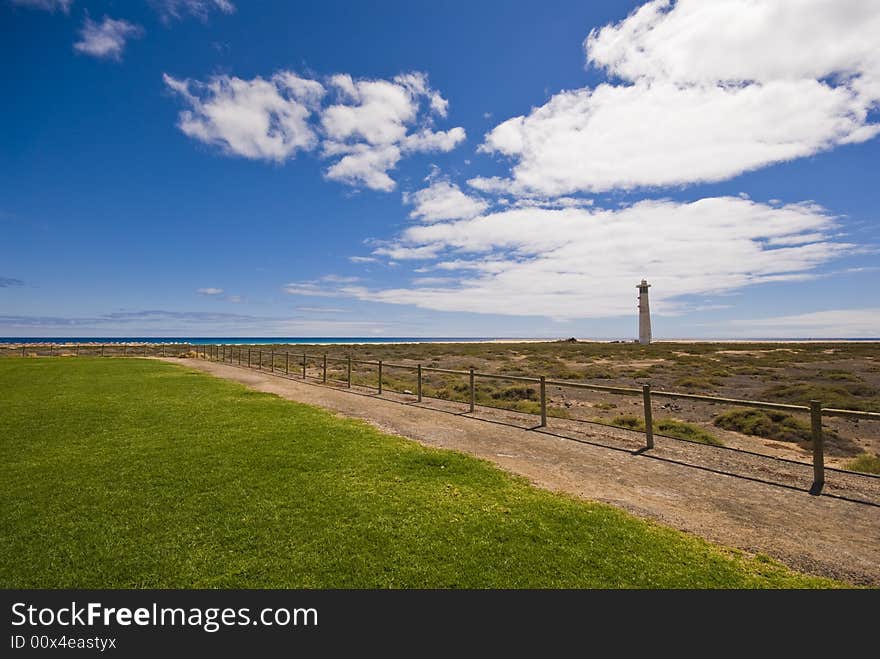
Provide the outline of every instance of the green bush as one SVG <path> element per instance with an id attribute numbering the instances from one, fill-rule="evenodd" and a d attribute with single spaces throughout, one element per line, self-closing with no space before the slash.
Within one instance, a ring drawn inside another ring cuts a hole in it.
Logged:
<path id="1" fill-rule="evenodd" d="M 849 470 L 873 474 L 880 474 L 880 456 L 866 452 L 846 463 L 844 467 Z"/>
<path id="2" fill-rule="evenodd" d="M 653 428 L 655 433 L 694 442 L 717 446 L 724 446 L 720 440 L 698 426 L 675 419 L 668 418 L 653 421 Z M 610 424 L 617 427 L 644 432 L 645 425 L 643 420 L 633 415 L 620 415 L 611 419 Z"/>
<path id="3" fill-rule="evenodd" d="M 654 422 L 654 429 L 656 433 L 685 440 L 716 446 L 724 446 L 721 441 L 703 429 L 698 426 L 670 418 L 666 418 Z"/>
<path id="4" fill-rule="evenodd" d="M 808 405 L 811 400 L 820 400 L 824 407 L 829 407 L 870 411 L 880 411 L 880 405 L 877 400 L 863 400 L 876 396 L 877 390 L 866 384 L 856 383 L 841 385 L 820 385 L 798 382 L 799 383 L 775 385 L 767 389 L 762 393 L 762 397 L 772 400 L 804 405 Z"/>
<path id="5" fill-rule="evenodd" d="M 534 389 L 530 387 L 522 385 L 513 385 L 491 393 L 491 398 L 497 400 L 520 401 L 536 401 L 539 399 L 538 392 Z"/>
<path id="6" fill-rule="evenodd" d="M 610 425 L 628 429 L 644 431 L 645 427 L 643 420 L 633 415 L 619 415 L 610 420 Z"/>
<path id="7" fill-rule="evenodd" d="M 713 424 L 720 428 L 748 435 L 789 442 L 811 441 L 811 428 L 809 424 L 791 415 L 780 411 L 746 408 L 727 412 L 716 417 Z"/>
<path id="8" fill-rule="evenodd" d="M 674 385 L 681 388 L 691 391 L 714 391 L 717 387 L 722 385 L 723 381 L 715 377 L 709 378 L 703 378 L 690 376 L 686 376 L 675 380 Z"/>

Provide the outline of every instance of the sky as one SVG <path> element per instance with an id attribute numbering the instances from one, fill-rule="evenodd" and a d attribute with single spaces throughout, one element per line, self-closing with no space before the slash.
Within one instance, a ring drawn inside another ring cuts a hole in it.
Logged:
<path id="1" fill-rule="evenodd" d="M 748 0 L 473 2 L 244 2 L 240 0 L 0 0 L 0 336 L 532 337 L 633 338 L 637 335 L 637 282 L 649 280 L 654 333 L 657 338 L 880 337 L 880 300 L 873 283 L 880 270 L 880 47 L 880 5 L 874 0 Z"/>

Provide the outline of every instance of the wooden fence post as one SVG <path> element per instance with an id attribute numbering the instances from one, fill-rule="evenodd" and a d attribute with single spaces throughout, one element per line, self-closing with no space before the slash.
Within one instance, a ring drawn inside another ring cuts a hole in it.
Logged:
<path id="1" fill-rule="evenodd" d="M 104 357 L 105 347 L 102 343 L 101 348 L 101 356 Z"/>
<path id="2" fill-rule="evenodd" d="M 646 447 L 649 449 L 654 448 L 653 426 L 652 415 L 652 406 L 650 384 L 644 384 L 642 388 L 643 392 L 644 419 L 645 423 L 646 443 Z"/>
<path id="3" fill-rule="evenodd" d="M 79 348 L 80 348 L 79 344 L 76 344 L 75 347 L 75 356 L 79 357 Z"/>
<path id="4" fill-rule="evenodd" d="M 262 371 L 262 351 L 258 349 L 258 369 Z"/>
<path id="5" fill-rule="evenodd" d="M 166 348 L 164 344 L 162 346 L 162 357 L 165 357 L 166 355 Z"/>
<path id="6" fill-rule="evenodd" d="M 472 414 L 475 410 L 475 373 L 474 368 L 471 367 L 469 370 L 469 391 L 470 397 L 469 404 L 469 410 Z"/>
<path id="7" fill-rule="evenodd" d="M 812 435 L 812 441 L 814 477 L 814 481 L 810 490 L 810 494 L 817 495 L 821 493 L 824 485 L 824 440 L 822 426 L 821 401 L 811 400 L 810 404 Z"/>
<path id="8" fill-rule="evenodd" d="M 123 356 L 127 356 L 127 344 L 123 344 Z"/>
<path id="9" fill-rule="evenodd" d="M 422 365 L 418 363 L 417 368 L 417 401 L 422 403 Z"/>
<path id="10" fill-rule="evenodd" d="M 327 380 L 327 356 L 325 353 L 323 356 L 323 374 L 322 379 L 324 384 L 326 384 Z"/>
<path id="11" fill-rule="evenodd" d="M 289 352 L 285 352 L 285 374 L 289 376 L 289 366 L 290 356 Z"/>
<path id="12" fill-rule="evenodd" d="M 546 392 L 546 376 L 540 376 L 540 405 L 541 427 L 547 427 L 547 415 Z"/>
<path id="13" fill-rule="evenodd" d="M 381 395 L 383 391 L 383 367 L 382 360 L 378 360 L 378 394 Z"/>
<path id="14" fill-rule="evenodd" d="M 352 358 L 349 354 L 347 361 L 347 387 L 350 388 L 352 387 Z"/>
<path id="15" fill-rule="evenodd" d="M 274 374 L 275 366 L 275 357 L 274 350 L 270 350 L 271 368 L 270 366 L 271 370 Z"/>
<path id="16" fill-rule="evenodd" d="M 247 367 L 251 369 L 251 350 L 249 347 L 247 350 Z"/>
<path id="17" fill-rule="evenodd" d="M 307 365 L 307 354 L 303 352 L 302 374 L 302 379 L 306 379 Z"/>

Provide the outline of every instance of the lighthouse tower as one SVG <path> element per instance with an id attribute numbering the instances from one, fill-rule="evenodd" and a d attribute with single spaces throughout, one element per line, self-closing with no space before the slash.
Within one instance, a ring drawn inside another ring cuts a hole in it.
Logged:
<path id="1" fill-rule="evenodd" d="M 639 315 L 639 343 L 644 345 L 651 344 L 651 326 L 648 290 L 650 286 L 644 278 L 637 286 L 639 293 L 638 303 Z"/>

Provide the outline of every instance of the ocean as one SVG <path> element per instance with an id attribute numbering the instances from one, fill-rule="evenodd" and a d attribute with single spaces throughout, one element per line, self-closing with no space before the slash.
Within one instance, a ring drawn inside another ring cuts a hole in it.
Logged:
<path id="1" fill-rule="evenodd" d="M 194 337 L 190 336 L 168 337 L 131 337 L 0 337 L 0 344 L 75 344 L 172 344 L 205 345 L 212 344 L 227 345 L 310 344 L 330 345 L 412 343 L 439 343 L 510 342 L 559 341 L 568 337 Z M 687 342 L 710 343 L 714 342 L 735 343 L 766 342 L 770 343 L 787 342 L 879 342 L 880 338 L 875 337 L 855 338 L 825 337 L 753 337 L 729 338 L 657 338 L 654 342 L 662 343 Z M 631 342 L 633 337 L 615 338 L 603 337 L 599 338 L 578 338 L 579 341 L 594 342 Z"/>
<path id="2" fill-rule="evenodd" d="M 240 345 L 281 344 L 368 344 L 400 343 L 481 342 L 499 340 L 508 340 L 491 337 L 188 337 L 144 337 L 132 336 L 130 337 L 0 337 L 0 344 L 23 344 L 60 343 L 125 344 L 129 343 L 148 344 L 177 344 L 200 345 L 215 344 Z M 534 339 L 515 339 L 525 341 Z"/>

